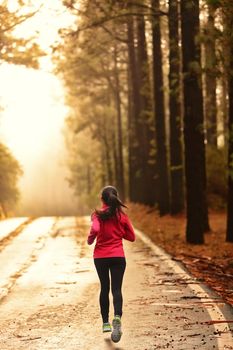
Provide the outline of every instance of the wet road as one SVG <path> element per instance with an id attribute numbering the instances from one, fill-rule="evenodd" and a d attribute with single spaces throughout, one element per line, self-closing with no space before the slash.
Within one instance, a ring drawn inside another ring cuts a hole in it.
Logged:
<path id="1" fill-rule="evenodd" d="M 233 310 L 215 294 L 185 272 L 180 265 L 173 261 L 138 231 L 136 243 L 126 243 L 127 268 L 123 287 L 124 299 L 123 332 L 122 340 L 117 344 L 111 343 L 109 335 L 101 334 L 101 322 L 98 303 L 99 286 L 92 259 L 92 247 L 85 245 L 89 224 L 87 219 L 70 217 L 60 218 L 45 217 L 30 221 L 26 218 L 16 219 L 0 223 L 0 350 L 57 350 L 82 350 L 139 350 L 172 349 L 182 350 L 197 349 L 233 349 L 233 339 L 231 331 L 233 327 Z"/>

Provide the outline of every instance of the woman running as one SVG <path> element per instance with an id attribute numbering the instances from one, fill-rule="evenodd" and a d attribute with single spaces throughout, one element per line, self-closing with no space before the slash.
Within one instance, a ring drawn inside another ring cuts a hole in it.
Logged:
<path id="1" fill-rule="evenodd" d="M 102 191 L 101 197 L 102 203 L 102 207 L 100 210 L 96 210 L 92 215 L 92 223 L 87 242 L 90 246 L 96 238 L 96 244 L 94 250 L 94 262 L 100 281 L 101 288 L 99 301 L 101 313 L 103 321 L 103 332 L 112 332 L 111 336 L 112 342 L 117 342 L 121 339 L 122 333 L 121 327 L 122 305 L 123 301 L 121 288 L 126 264 L 125 256 L 123 248 L 122 239 L 134 242 L 135 238 L 135 234 L 131 223 L 126 214 L 122 211 L 122 207 L 126 207 L 119 198 L 116 188 L 112 186 L 106 186 Z M 111 289 L 113 297 L 114 315 L 112 326 L 109 322 L 109 302 L 110 280 L 111 275 Z"/>

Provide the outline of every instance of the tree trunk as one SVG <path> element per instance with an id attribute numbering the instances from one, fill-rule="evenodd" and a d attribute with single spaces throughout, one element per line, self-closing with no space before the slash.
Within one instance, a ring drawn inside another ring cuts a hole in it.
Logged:
<path id="1" fill-rule="evenodd" d="M 228 152 L 228 172 L 229 170 L 228 179 L 228 192 L 227 203 L 228 207 L 227 212 L 227 226 L 226 241 L 231 242 L 233 242 L 233 76 L 231 72 L 231 74 L 229 84 L 229 131 Z M 231 71 L 232 73 L 233 65 L 233 49 L 232 47 L 231 54 Z"/>
<path id="2" fill-rule="evenodd" d="M 221 92 L 220 107 L 222 120 L 223 140 L 223 144 L 226 145 L 227 143 L 228 126 L 229 114 L 229 108 L 228 104 L 229 100 L 228 91 L 227 73 L 224 68 L 224 70 L 223 75 L 220 80 L 221 86 Z"/>
<path id="3" fill-rule="evenodd" d="M 189 243 L 200 244 L 204 242 L 204 225 L 206 210 L 206 203 L 205 188 L 206 184 L 205 165 L 204 125 L 203 99 L 201 81 L 201 70 L 200 45 L 197 40 L 200 33 L 199 10 L 199 0 L 181 0 L 181 20 L 182 42 L 183 70 L 184 96 L 184 132 L 185 154 L 186 193 L 187 207 L 187 217 L 186 238 Z"/>
<path id="4" fill-rule="evenodd" d="M 207 24 L 205 30 L 205 93 L 205 116 L 207 132 L 207 143 L 217 148 L 217 113 L 216 90 L 216 63 L 215 42 L 216 32 L 214 20 L 215 12 L 215 7 L 212 5 L 208 5 L 208 19 Z"/>
<path id="5" fill-rule="evenodd" d="M 169 63 L 170 67 L 169 76 L 169 98 L 170 120 L 169 118 L 170 126 L 170 163 L 171 185 L 171 214 L 177 214 L 184 210 L 184 185 L 182 149 L 182 143 L 181 122 L 182 118 L 181 113 L 181 89 L 180 74 L 181 66 L 180 61 L 179 38 L 178 4 L 178 0 L 169 0 Z"/>
<path id="6" fill-rule="evenodd" d="M 135 49 L 134 40 L 134 36 L 133 17 L 129 17 L 127 22 L 128 46 L 129 68 L 129 90 L 131 102 L 130 104 L 131 110 L 128 115 L 130 118 L 128 122 L 129 130 L 129 196 L 131 201 L 142 203 L 143 194 L 144 190 L 143 166 L 142 162 L 143 162 L 141 150 L 140 145 L 141 134 L 140 130 L 140 126 L 138 122 L 140 118 L 140 95 L 139 93 L 140 89 L 137 68 L 136 54 Z"/>
<path id="7" fill-rule="evenodd" d="M 102 135 L 104 151 L 105 161 L 106 170 L 107 178 L 108 185 L 111 185 L 113 182 L 113 174 L 112 167 L 111 154 L 111 150 L 109 146 L 109 142 L 108 141 L 106 128 L 104 126 L 103 133 L 103 137 Z"/>
<path id="8" fill-rule="evenodd" d="M 87 166 L 87 194 L 90 194 L 91 193 L 92 185 L 91 168 L 89 163 Z"/>
<path id="9" fill-rule="evenodd" d="M 122 121 L 121 104 L 120 87 L 119 78 L 119 74 L 117 60 L 117 50 L 116 45 L 115 43 L 114 52 L 114 62 L 115 84 L 115 98 L 116 102 L 117 120 L 117 131 L 118 159 L 118 164 L 116 177 L 117 179 L 117 184 L 122 200 L 126 199 L 125 198 L 125 192 L 124 171 L 123 152 L 122 131 Z"/>
<path id="10" fill-rule="evenodd" d="M 169 197 L 168 163 L 167 162 L 166 136 L 165 125 L 165 113 L 163 83 L 162 59 L 161 44 L 160 19 L 159 17 L 154 17 L 152 24 L 153 55 L 153 76 L 154 90 L 155 112 L 155 125 L 156 139 L 157 157 L 158 185 L 157 189 L 158 193 L 158 204 L 160 215 L 164 215 L 170 212 Z M 159 11 L 159 0 L 152 0 L 151 3 L 152 6 L 155 11 Z"/>
<path id="11" fill-rule="evenodd" d="M 227 201 L 228 199 L 227 220 L 227 226 L 226 241 L 233 242 L 233 38 L 232 34 L 233 30 L 233 6 L 229 1 L 227 8 L 226 14 L 227 20 L 227 37 L 229 45 L 229 70 L 228 74 L 229 78 L 228 82 L 229 90 L 229 109 L 228 130 L 228 196 Z"/>
<path id="12" fill-rule="evenodd" d="M 131 79 L 130 68 L 128 63 L 127 78 L 127 87 L 128 85 L 127 94 L 127 126 L 128 130 L 127 137 L 127 147 L 128 153 L 127 151 L 128 159 L 128 171 L 127 192 L 127 199 L 128 197 L 131 201 L 132 200 L 133 192 L 133 181 L 133 175 L 135 167 L 134 163 L 133 154 L 134 153 L 133 146 L 133 140 L 135 132 L 135 128 L 134 130 L 131 125 L 133 125 L 133 111 L 132 96 Z"/>
<path id="13" fill-rule="evenodd" d="M 145 21 L 143 16 L 137 16 L 137 63 L 138 75 L 140 90 L 140 111 L 139 122 L 141 137 L 141 142 L 140 146 L 142 153 L 144 180 L 144 191 L 142 200 L 144 204 L 152 206 L 155 204 L 156 200 L 155 193 L 156 195 L 155 186 L 156 186 L 155 175 L 156 170 L 154 153 L 155 155 L 155 144 L 154 146 L 155 135 L 152 106 L 152 100 L 149 71 L 149 67 L 145 31 Z"/>
<path id="14" fill-rule="evenodd" d="M 114 126 L 114 129 L 112 131 L 112 140 L 113 158 L 113 163 L 114 175 L 114 179 L 113 183 L 119 190 L 119 177 L 118 179 L 119 173 L 119 166 L 117 150 L 117 141 L 116 143 L 117 136 L 117 132 Z"/>
<path id="15" fill-rule="evenodd" d="M 101 181 L 101 186 L 103 187 L 107 185 L 108 184 L 107 179 L 106 172 L 107 174 L 106 170 L 106 166 L 105 151 L 104 147 L 102 145 L 101 150 L 101 162 L 102 166 Z"/>

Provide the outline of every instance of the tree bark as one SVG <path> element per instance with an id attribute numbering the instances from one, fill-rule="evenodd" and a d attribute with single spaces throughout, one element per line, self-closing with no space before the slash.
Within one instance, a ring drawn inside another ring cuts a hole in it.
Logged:
<path id="1" fill-rule="evenodd" d="M 133 17 L 129 17 L 127 23 L 128 46 L 129 68 L 129 83 L 130 105 L 131 110 L 130 110 L 128 115 L 129 119 L 128 123 L 129 129 L 128 134 L 129 132 L 129 196 L 131 201 L 142 203 L 143 193 L 144 190 L 143 185 L 143 173 L 142 156 L 140 146 L 140 137 L 141 139 L 140 127 L 138 124 L 140 117 L 140 96 L 139 92 L 140 90 L 137 67 L 136 54 L 134 42 L 134 32 Z"/>
<path id="2" fill-rule="evenodd" d="M 199 0 L 181 0 L 181 21 L 182 43 L 183 69 L 184 97 L 184 128 L 185 160 L 186 190 L 187 212 L 186 238 L 189 243 L 200 244 L 204 242 L 204 225 L 206 210 L 206 201 L 205 188 L 206 184 L 205 161 L 204 128 L 203 100 L 201 80 L 201 69 L 200 46 L 198 40 L 200 26 L 199 17 Z"/>
<path id="3" fill-rule="evenodd" d="M 226 241 L 231 242 L 233 242 L 233 78 L 232 73 L 230 78 L 229 85 L 229 131 L 228 152 L 228 187 L 227 208 L 227 222 Z M 231 69 L 233 69 L 233 59 L 231 55 Z M 233 55 L 233 49 L 232 47 L 231 54 L 232 55 Z"/>
<path id="4" fill-rule="evenodd" d="M 118 164 L 116 177 L 117 179 L 117 186 L 122 199 L 123 201 L 125 198 L 125 190 L 124 171 L 123 152 L 122 131 L 122 122 L 121 101 L 120 90 L 119 73 L 117 59 L 117 50 L 116 45 L 115 43 L 114 52 L 114 62 L 115 84 L 115 98 L 116 102 L 117 120 L 117 142 L 118 150 L 117 155 L 118 153 Z"/>
<path id="5" fill-rule="evenodd" d="M 165 123 L 165 115 L 164 94 L 163 89 L 164 85 L 163 82 L 162 59 L 161 42 L 160 21 L 160 17 L 154 17 L 152 24 L 153 57 L 153 77 L 154 91 L 155 113 L 154 119 L 155 119 L 156 144 L 157 156 L 158 185 L 157 189 L 158 193 L 158 204 L 160 215 L 164 215 L 170 212 L 169 195 L 168 165 L 167 158 L 166 138 Z M 151 3 L 152 7 L 155 11 L 159 11 L 159 0 L 152 0 Z"/>
<path id="6" fill-rule="evenodd" d="M 114 130 L 112 130 L 112 139 L 113 157 L 113 162 L 114 176 L 114 180 L 113 184 L 119 189 L 119 177 L 118 179 L 119 173 L 119 166 L 117 150 L 117 141 L 116 143 L 117 137 L 117 132 L 114 127 Z M 123 197 L 121 197 L 122 199 L 123 201 Z"/>
<path id="7" fill-rule="evenodd" d="M 227 33 L 227 40 L 229 44 L 229 65 L 228 72 L 229 106 L 228 132 L 228 191 L 227 206 L 228 204 L 227 211 L 227 222 L 226 241 L 233 242 L 233 38 L 232 34 L 233 30 L 233 5 L 228 1 L 226 8 L 227 30 L 226 35 Z"/>
<path id="8" fill-rule="evenodd" d="M 217 148 L 217 113 L 216 90 L 216 65 L 215 40 L 216 35 L 215 30 L 216 32 L 214 20 L 215 12 L 215 6 L 211 5 L 208 5 L 208 17 L 207 24 L 205 30 L 205 93 L 205 117 L 207 132 L 207 143 Z"/>
<path id="9" fill-rule="evenodd" d="M 220 78 L 221 90 L 220 107 L 222 120 L 221 119 L 222 124 L 223 136 L 223 142 L 225 146 L 227 143 L 228 126 L 229 114 L 229 108 L 228 104 L 229 100 L 228 91 L 228 84 L 227 79 L 228 81 L 227 74 L 225 67 L 224 70 L 222 74 L 222 77 Z"/>
<path id="10" fill-rule="evenodd" d="M 181 67 L 180 61 L 179 38 L 178 4 L 178 0 L 169 0 L 169 63 L 170 67 L 169 76 L 169 103 L 170 117 L 169 121 L 170 125 L 170 159 L 171 193 L 171 214 L 174 215 L 183 211 L 184 207 L 184 184 L 182 148 L 182 139 L 181 124 L 182 120 L 181 111 L 181 83 L 180 79 Z"/>
<path id="11" fill-rule="evenodd" d="M 103 138 L 103 143 L 105 159 L 106 171 L 108 184 L 110 184 L 110 186 L 113 182 L 113 172 L 112 168 L 111 153 L 112 150 L 111 149 L 109 146 L 109 145 L 106 128 L 104 127 L 103 131 L 103 135 L 102 140 Z"/>
<path id="12" fill-rule="evenodd" d="M 101 150 L 101 161 L 102 165 L 101 182 L 101 186 L 103 187 L 107 185 L 107 178 L 106 174 L 107 174 L 106 170 L 106 166 L 105 151 L 104 147 L 102 145 Z"/>
<path id="13" fill-rule="evenodd" d="M 91 192 L 92 186 L 93 188 L 92 183 L 91 168 L 89 164 L 87 166 L 87 194 L 90 194 Z"/>
<path id="14" fill-rule="evenodd" d="M 152 206 L 156 203 L 156 193 L 155 189 L 156 183 L 155 177 L 156 170 L 154 153 L 155 155 L 155 144 L 154 146 L 155 135 L 152 106 L 152 98 L 150 80 L 146 38 L 145 33 L 145 21 L 143 16 L 138 16 L 136 24 L 137 24 L 137 63 L 138 75 L 140 90 L 139 99 L 140 97 L 140 111 L 139 122 L 141 137 L 141 142 L 140 146 L 142 155 L 144 179 L 144 188 L 142 200 L 144 204 Z"/>

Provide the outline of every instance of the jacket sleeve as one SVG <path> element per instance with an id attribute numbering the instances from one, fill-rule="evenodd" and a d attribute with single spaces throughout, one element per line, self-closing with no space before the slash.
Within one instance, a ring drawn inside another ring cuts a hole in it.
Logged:
<path id="1" fill-rule="evenodd" d="M 97 215 L 93 214 L 91 219 L 92 221 L 92 222 L 89 234 L 87 240 L 88 245 L 91 245 L 94 241 L 96 238 L 96 237 L 100 230 L 100 223 L 98 218 Z"/>
<path id="2" fill-rule="evenodd" d="M 129 241 L 134 242 L 136 237 L 135 238 L 135 233 L 132 225 L 127 215 L 125 215 L 124 218 L 124 232 L 125 230 L 123 237 L 125 239 Z"/>

